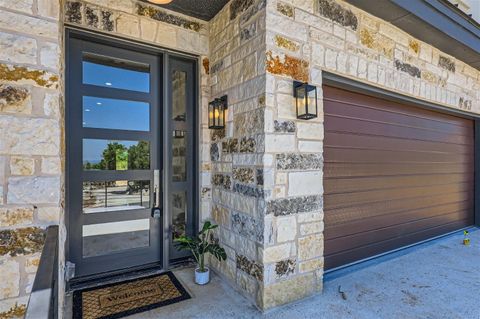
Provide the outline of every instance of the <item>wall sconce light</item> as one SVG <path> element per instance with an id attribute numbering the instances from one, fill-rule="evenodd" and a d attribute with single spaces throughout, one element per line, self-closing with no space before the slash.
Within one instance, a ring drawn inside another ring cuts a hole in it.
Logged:
<path id="1" fill-rule="evenodd" d="M 228 108 L 228 99 L 226 95 L 219 98 L 217 98 L 211 102 L 210 102 L 208 107 L 209 119 L 208 118 L 209 129 L 221 129 L 225 128 L 225 123 L 226 111 Z"/>
<path id="2" fill-rule="evenodd" d="M 318 114 L 317 97 L 317 90 L 316 86 L 313 86 L 306 83 L 294 81 L 294 96 L 296 100 L 296 108 L 297 118 L 307 120 L 311 119 L 316 118 Z"/>

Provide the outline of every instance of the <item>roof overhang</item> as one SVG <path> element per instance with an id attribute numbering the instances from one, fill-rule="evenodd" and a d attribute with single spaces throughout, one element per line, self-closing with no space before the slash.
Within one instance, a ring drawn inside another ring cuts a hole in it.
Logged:
<path id="1" fill-rule="evenodd" d="M 445 0 L 385 0 L 381 1 L 375 0 L 345 0 L 349 3 L 380 18 L 389 22 L 422 41 L 428 43 L 442 51 L 480 70 L 480 25 L 468 15 L 464 13 L 449 2 Z"/>
<path id="2" fill-rule="evenodd" d="M 184 14 L 193 17 L 207 21 L 211 20 L 228 2 L 230 0 L 173 0 L 170 4 L 162 5 L 156 5 L 161 8 L 164 8 Z M 141 0 L 148 3 L 148 0 Z M 154 5 L 153 2 L 149 4 Z"/>

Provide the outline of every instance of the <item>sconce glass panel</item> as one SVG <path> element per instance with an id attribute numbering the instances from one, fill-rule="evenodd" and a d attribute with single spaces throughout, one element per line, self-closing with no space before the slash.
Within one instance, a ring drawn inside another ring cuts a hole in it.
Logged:
<path id="1" fill-rule="evenodd" d="M 296 99 L 296 108 L 297 118 L 306 120 L 316 118 L 318 114 L 317 99 L 317 91 L 316 87 L 308 84 L 309 83 L 294 82 L 294 96 Z"/>
<path id="2" fill-rule="evenodd" d="M 209 115 L 209 128 L 212 129 L 221 129 L 225 128 L 225 112 L 227 108 L 227 97 L 225 96 L 223 97 L 215 100 L 209 103 L 209 107 L 208 111 Z"/>

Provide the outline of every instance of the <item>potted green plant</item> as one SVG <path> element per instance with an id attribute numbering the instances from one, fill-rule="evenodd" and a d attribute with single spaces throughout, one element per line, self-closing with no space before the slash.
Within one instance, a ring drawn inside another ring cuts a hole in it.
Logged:
<path id="1" fill-rule="evenodd" d="M 208 221 L 206 221 L 198 235 L 198 236 L 192 238 L 184 235 L 174 240 L 178 250 L 189 250 L 192 254 L 198 266 L 195 270 L 195 282 L 200 285 L 206 285 L 210 280 L 210 269 L 205 266 L 205 254 L 209 253 L 220 261 L 226 260 L 227 256 L 225 251 L 212 236 L 211 231 L 219 226 L 212 224 Z"/>

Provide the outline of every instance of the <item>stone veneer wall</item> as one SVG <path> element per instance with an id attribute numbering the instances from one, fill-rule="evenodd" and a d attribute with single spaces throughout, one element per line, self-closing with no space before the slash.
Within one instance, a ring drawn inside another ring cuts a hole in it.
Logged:
<path id="1" fill-rule="evenodd" d="M 339 0 L 233 0 L 209 23 L 132 0 L 87 0 L 83 1 L 29 0 L 0 0 L 0 201 L 0 318 L 21 316 L 25 308 L 43 242 L 45 226 L 61 222 L 61 240 L 66 237 L 63 222 L 63 113 L 62 51 L 63 23 L 195 54 L 200 56 L 201 100 L 200 154 L 201 218 L 214 219 L 220 226 L 216 235 L 227 251 L 229 257 L 226 263 L 211 262 L 213 267 L 255 301 L 260 308 L 266 309 L 298 299 L 321 290 L 323 274 L 323 143 L 323 113 L 316 120 L 300 121 L 296 119 L 292 90 L 292 79 L 307 81 L 319 87 L 319 106 L 322 106 L 322 71 L 326 70 L 377 86 L 458 109 L 479 113 L 479 71 L 410 36 L 393 26 Z M 207 101 L 224 94 L 229 97 L 227 130 L 211 131 L 207 129 Z M 63 248 L 60 255 L 63 268 Z"/>
<path id="2" fill-rule="evenodd" d="M 60 224 L 61 244 L 65 241 L 66 236 L 62 206 L 64 200 L 63 185 L 64 167 L 63 44 L 64 24 L 81 26 L 93 30 L 198 55 L 201 81 L 200 106 L 204 111 L 209 99 L 209 89 L 207 83 L 209 40 L 208 22 L 202 21 L 165 10 L 159 10 L 144 3 L 131 0 L 62 1 L 58 0 L 0 0 L 0 215 L 0 318 L 22 317 L 28 300 L 44 239 L 44 228 L 50 224 Z M 201 139 L 201 154 L 206 154 L 201 159 L 202 167 L 209 168 L 209 141 Z M 64 247 L 60 244 L 60 289 L 63 291 Z M 206 118 L 203 114 L 198 134 L 208 133 Z M 202 174 L 200 183 L 209 186 L 210 174 Z M 209 199 L 204 197 L 201 201 L 202 210 L 209 210 Z"/>
<path id="3" fill-rule="evenodd" d="M 59 30 L 59 6 L 50 0 L 26 0 L 22 1 L 0 0 L 0 7 L 0 318 L 23 317 L 33 282 L 45 236 L 45 227 L 50 224 L 57 224 L 60 216 L 62 179 L 62 130 L 60 105 Z"/>
<path id="4" fill-rule="evenodd" d="M 265 158 L 273 158 L 270 174 L 274 181 L 272 196 L 266 203 L 265 227 L 272 236 L 265 238 L 263 262 L 264 272 L 263 308 L 268 308 L 299 299 L 322 289 L 323 263 L 323 136 L 322 72 L 327 71 L 383 88 L 464 111 L 480 114 L 479 91 L 479 71 L 423 42 L 416 39 L 390 24 L 339 0 L 269 0 L 266 9 L 266 63 Z M 306 121 L 296 119 L 294 100 L 292 94 L 293 80 L 306 81 L 317 86 L 319 94 L 319 119 Z"/>
<path id="5" fill-rule="evenodd" d="M 225 130 L 213 130 L 210 134 L 211 144 L 210 149 L 212 189 L 206 192 L 212 199 L 211 218 L 220 226 L 216 235 L 226 250 L 228 258 L 226 262 L 220 263 L 213 259 L 211 261 L 213 267 L 260 306 L 262 302 L 263 280 L 263 248 L 265 236 L 264 217 L 265 198 L 270 193 L 269 186 L 272 182 L 264 178 L 265 164 L 272 161 L 264 157 L 265 66 L 265 10 L 266 0 L 231 0 L 210 23 L 210 85 L 212 99 L 224 95 L 228 95 L 228 116 Z"/>

